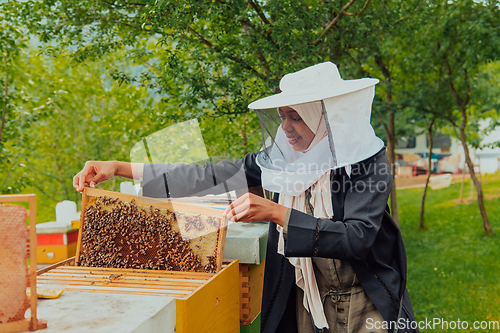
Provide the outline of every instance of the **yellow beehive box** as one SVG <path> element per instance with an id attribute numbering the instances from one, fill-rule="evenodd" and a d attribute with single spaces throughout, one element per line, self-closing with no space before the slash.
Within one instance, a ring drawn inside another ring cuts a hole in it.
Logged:
<path id="1" fill-rule="evenodd" d="M 239 266 L 237 260 L 224 260 L 221 270 L 217 273 L 164 271 L 158 270 L 146 270 L 73 266 L 76 262 L 73 258 L 48 267 L 38 271 L 37 286 L 46 287 L 51 285 L 64 286 L 66 291 L 90 292 L 174 297 L 176 298 L 176 333 L 197 333 L 201 332 L 228 333 L 239 332 L 240 327 L 239 314 L 240 307 L 239 300 Z"/>
<path id="2" fill-rule="evenodd" d="M 263 262 L 257 265 L 253 264 L 240 264 L 239 267 L 240 289 L 240 325 L 251 325 L 252 323 L 259 314 L 261 310 L 263 283 L 265 264 L 265 259 Z"/>

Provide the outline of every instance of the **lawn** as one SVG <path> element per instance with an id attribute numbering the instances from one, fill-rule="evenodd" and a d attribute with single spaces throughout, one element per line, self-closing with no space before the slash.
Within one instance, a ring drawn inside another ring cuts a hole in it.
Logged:
<path id="1" fill-rule="evenodd" d="M 474 321 L 500 321 L 500 262 L 498 258 L 500 251 L 500 197 L 493 197 L 500 193 L 500 173 L 483 177 L 484 193 L 490 195 L 490 199 L 485 200 L 486 209 L 493 229 L 492 235 L 486 236 L 482 226 L 482 220 L 475 200 L 467 204 L 456 203 L 460 192 L 460 184 L 455 184 L 445 189 L 429 190 L 426 202 L 425 224 L 428 230 L 418 230 L 422 188 L 404 189 L 398 190 L 398 203 L 402 231 L 406 246 L 408 259 L 408 288 L 416 315 L 417 321 L 436 318 L 448 321 L 469 321 L 469 330 L 455 329 L 443 330 L 440 325 L 437 331 L 446 332 L 488 332 L 500 330 L 475 330 L 470 328 Z M 470 183 L 466 182 L 465 197 L 470 196 Z M 423 329 L 422 332 L 430 332 L 435 330 Z"/>

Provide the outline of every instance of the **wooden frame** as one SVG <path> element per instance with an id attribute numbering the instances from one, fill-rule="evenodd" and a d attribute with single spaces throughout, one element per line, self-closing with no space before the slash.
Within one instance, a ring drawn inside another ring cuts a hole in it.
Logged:
<path id="1" fill-rule="evenodd" d="M 80 252 L 82 244 L 82 235 L 84 228 L 84 218 L 87 205 L 90 197 L 105 196 L 115 199 L 119 199 L 123 201 L 129 202 L 133 200 L 138 204 L 148 206 L 152 205 L 157 208 L 167 209 L 172 211 L 179 210 L 186 213 L 202 214 L 221 218 L 222 220 L 221 226 L 217 243 L 217 265 L 216 272 L 220 271 L 222 267 L 222 263 L 225 241 L 227 230 L 227 224 L 223 218 L 223 211 L 216 209 L 180 202 L 173 202 L 169 200 L 164 200 L 146 197 L 140 197 L 133 195 L 115 192 L 92 188 L 85 188 L 82 198 L 80 222 L 78 239 L 75 260 L 75 265 L 79 267 Z"/>
<path id="2" fill-rule="evenodd" d="M 28 202 L 29 204 L 28 216 L 30 220 L 30 225 L 29 229 L 30 234 L 29 251 L 30 264 L 29 271 L 29 284 L 31 292 L 30 297 L 30 319 L 25 319 L 15 322 L 4 323 L 0 324 L 0 332 L 17 332 L 30 330 L 31 331 L 39 329 L 47 328 L 47 324 L 45 321 L 37 319 L 37 301 L 36 284 L 37 272 L 36 249 L 36 194 L 27 194 L 25 195 L 0 195 L 0 203 L 24 202 Z"/>

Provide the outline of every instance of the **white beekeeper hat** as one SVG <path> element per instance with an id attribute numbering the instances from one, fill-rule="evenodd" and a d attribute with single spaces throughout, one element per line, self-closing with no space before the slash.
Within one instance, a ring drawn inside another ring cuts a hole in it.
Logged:
<path id="1" fill-rule="evenodd" d="M 377 137 L 370 122 L 372 104 L 375 94 L 375 86 L 380 80 L 368 78 L 353 80 L 342 80 L 336 65 L 331 62 L 324 62 L 284 76 L 280 83 L 281 93 L 260 99 L 250 104 L 249 108 L 254 109 L 260 120 L 263 138 L 263 147 L 256 160 L 262 171 L 262 185 L 266 190 L 296 196 L 303 192 L 325 173 L 332 169 L 351 165 L 372 156 L 382 149 L 384 145 L 383 141 Z M 276 109 L 287 105 L 298 112 L 311 112 L 317 108 L 325 121 L 320 122 L 326 129 L 327 136 L 304 151 L 295 151 L 280 124 L 281 120 Z"/>
<path id="2" fill-rule="evenodd" d="M 366 78 L 351 80 L 343 80 L 340 75 L 337 66 L 331 62 L 324 62 L 284 76 L 280 82 L 281 93 L 266 97 L 253 102 L 248 107 L 251 109 L 265 109 L 299 104 L 327 99 L 360 90 L 374 85 L 378 83 L 379 79 Z"/>

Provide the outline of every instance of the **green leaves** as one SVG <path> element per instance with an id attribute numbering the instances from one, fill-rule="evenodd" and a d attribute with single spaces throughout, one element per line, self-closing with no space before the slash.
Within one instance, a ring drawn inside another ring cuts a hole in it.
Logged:
<path id="1" fill-rule="evenodd" d="M 125 47 L 133 52 L 147 45 L 155 64 L 144 69 L 141 82 L 157 93 L 177 99 L 180 105 L 193 109 L 203 107 L 203 114 L 218 116 L 249 111 L 245 107 L 251 101 L 264 95 L 276 92 L 279 80 L 284 74 L 330 58 L 338 63 L 342 61 L 342 46 L 347 43 L 347 36 L 342 36 L 343 30 L 356 28 L 362 17 L 342 15 L 342 9 L 348 3 L 311 1 L 307 3 L 294 1 L 260 2 L 256 0 L 242 1 L 158 1 L 89 1 L 60 0 L 45 2 L 29 1 L 21 5 L 20 16 L 31 32 L 40 35 L 43 41 L 56 40 L 61 51 L 69 49 L 73 50 L 74 58 L 80 61 L 97 58 Z M 356 0 L 348 9 L 352 13 L 360 12 L 365 1 Z M 122 75 L 114 75 L 121 82 L 132 82 Z M 150 45 L 152 40 L 160 40 L 154 49 Z"/>
<path id="2" fill-rule="evenodd" d="M 470 121 L 466 128 L 472 141 L 477 142 L 477 119 L 495 116 L 498 108 L 497 71 L 492 69 L 499 50 L 499 11 L 495 2 L 464 0 L 423 2 L 419 0 L 393 1 L 343 1 L 179 0 L 173 1 L 153 0 L 115 1 L 91 0 L 31 0 L 23 2 L 8 2 L 0 5 L 0 47 L 8 59 L 7 74 L 10 82 L 7 95 L 0 95 L 0 106 L 7 105 L 6 119 L 0 154 L 1 172 L 13 184 L 13 173 L 26 184 L 33 184 L 34 174 L 51 184 L 55 181 L 57 189 L 42 188 L 51 197 L 65 196 L 73 174 L 89 159 L 127 159 L 129 150 L 143 137 L 177 122 L 198 117 L 210 157 L 240 158 L 244 153 L 260 149 L 259 121 L 247 106 L 252 101 L 279 91 L 279 80 L 285 74 L 327 60 L 336 62 L 344 79 L 367 77 L 379 78 L 374 106 L 374 126 L 381 138 L 387 135 L 390 114 L 395 115 L 394 137 L 411 135 L 416 125 L 423 126 L 435 116 L 461 125 L 461 107 L 467 100 L 466 111 Z M 38 36 L 39 54 L 27 51 L 27 37 Z M 21 158 L 27 167 L 23 170 L 17 166 Z M 55 172 L 57 159 L 63 175 Z"/>

